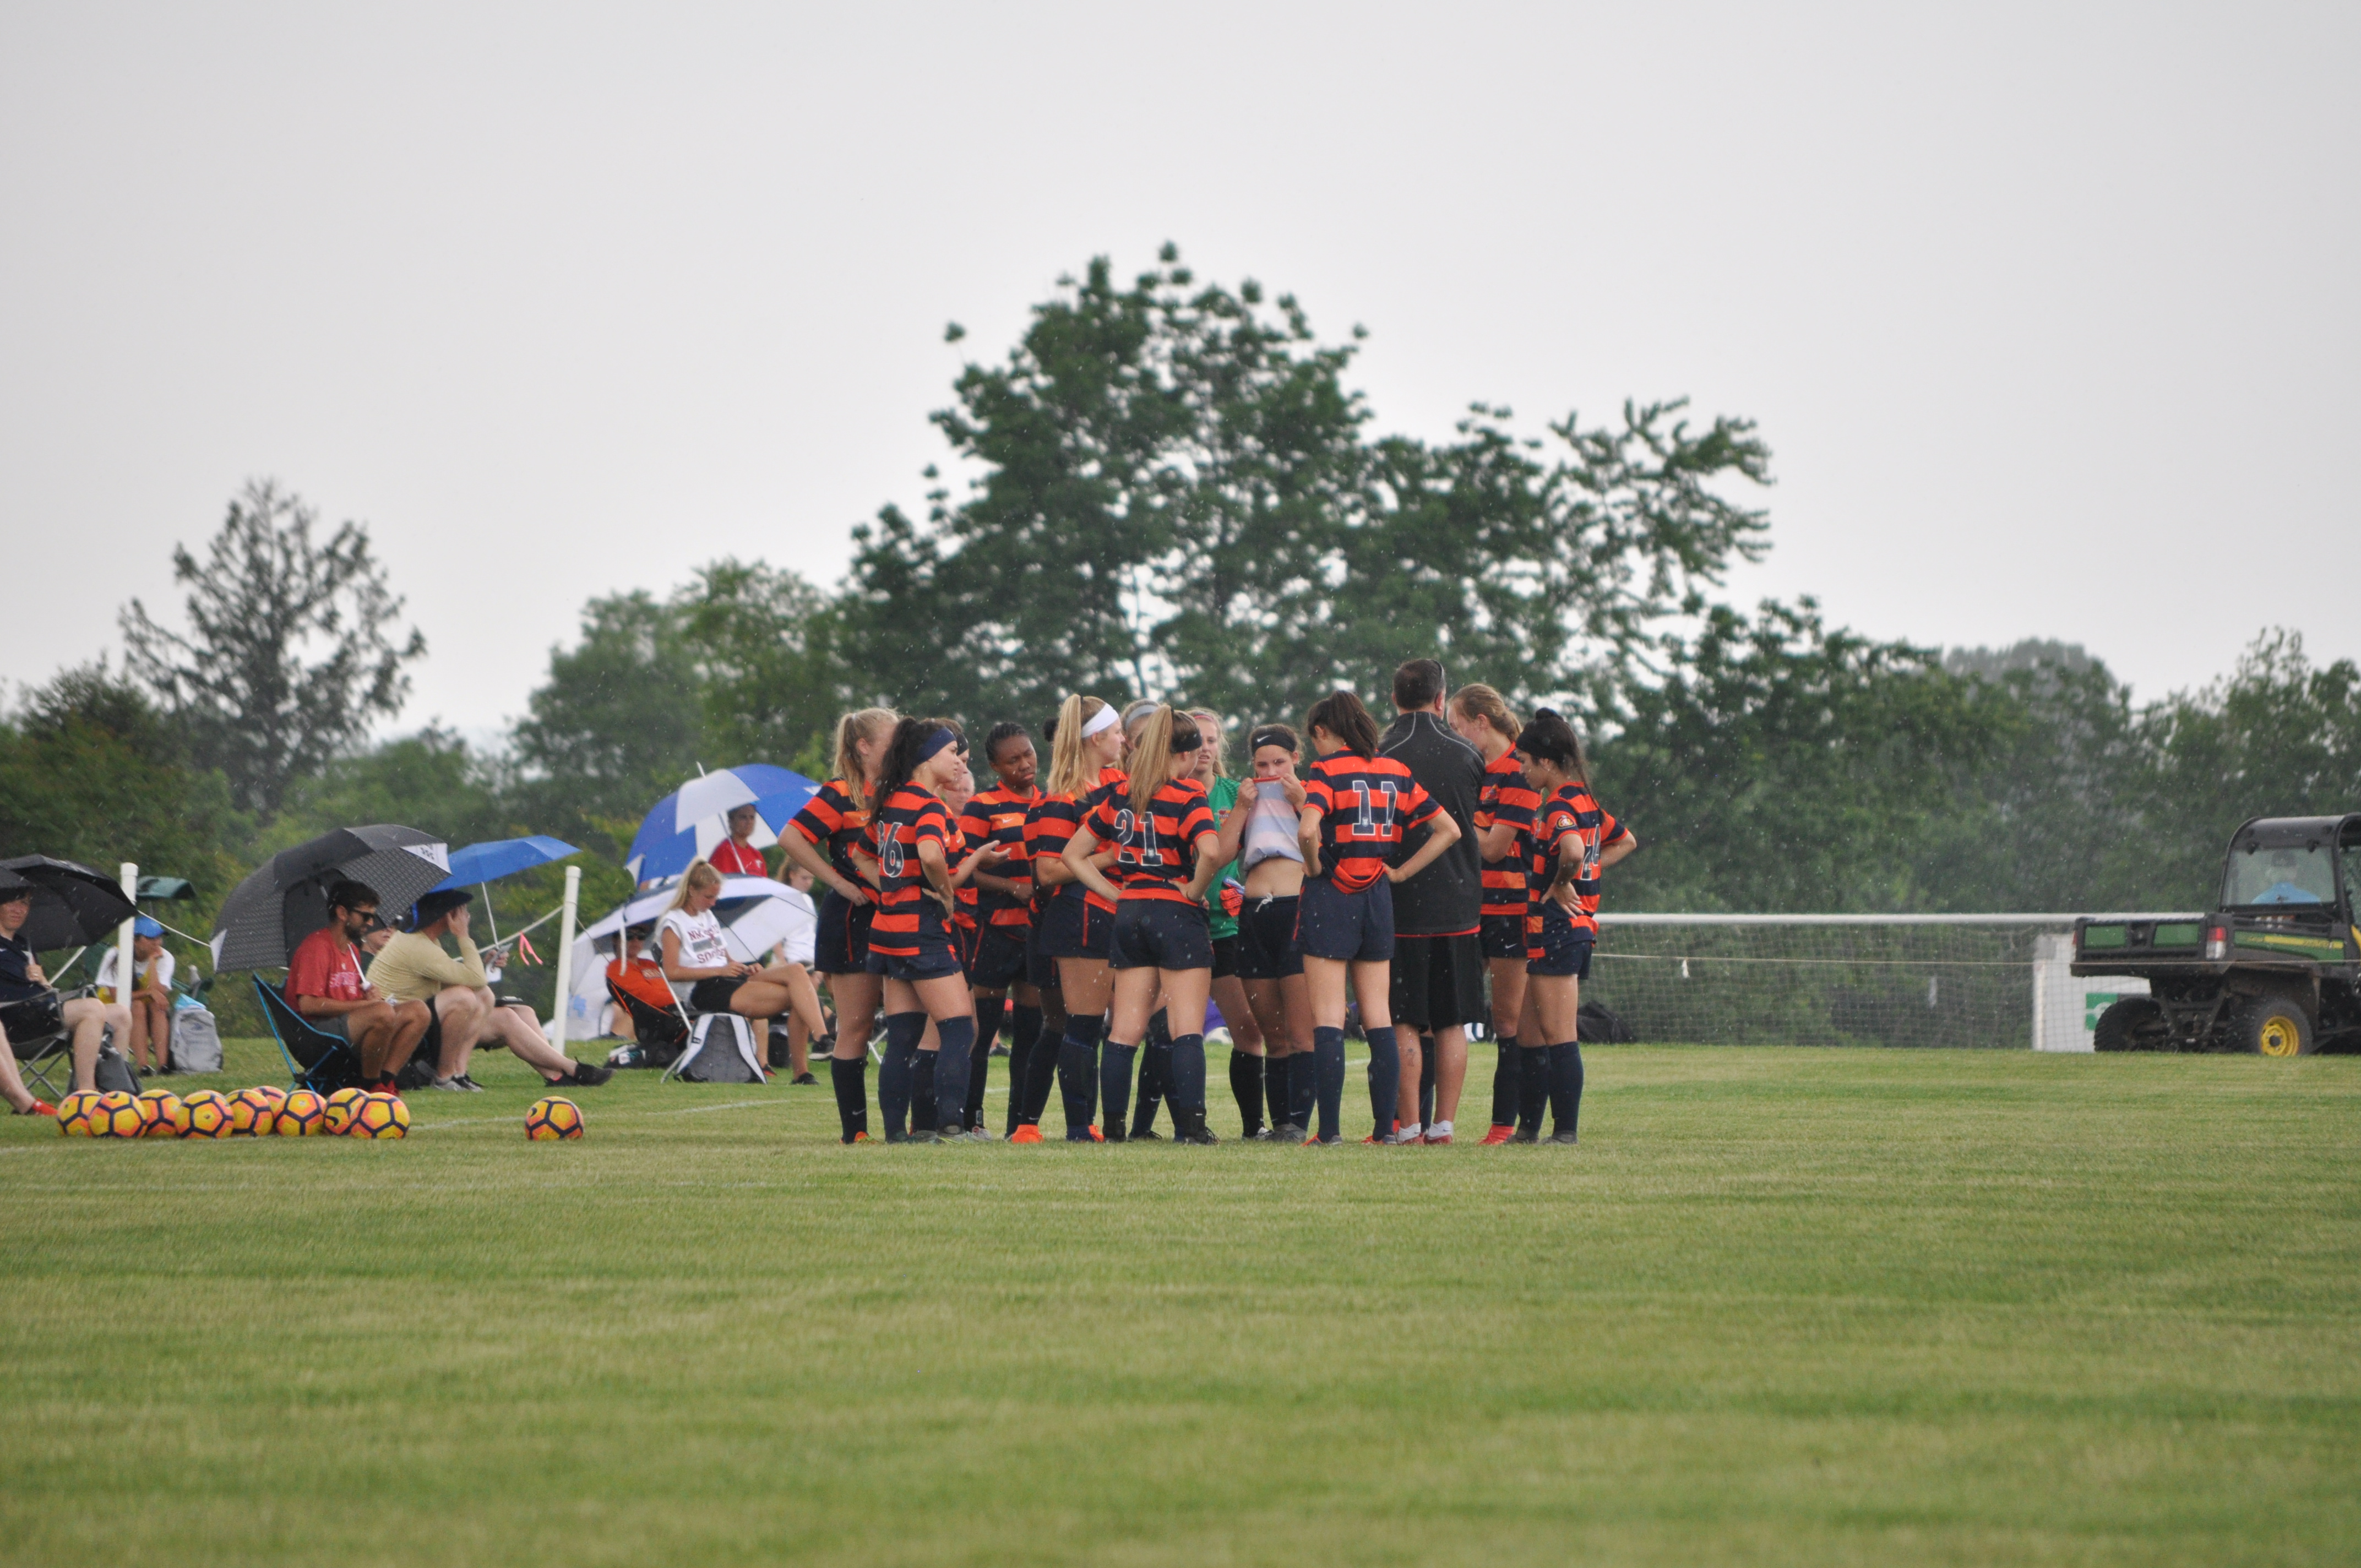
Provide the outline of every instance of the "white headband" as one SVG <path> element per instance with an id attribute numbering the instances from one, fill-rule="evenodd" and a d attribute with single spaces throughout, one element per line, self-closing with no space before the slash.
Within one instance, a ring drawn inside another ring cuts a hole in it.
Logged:
<path id="1" fill-rule="evenodd" d="M 1100 710 L 1083 724 L 1081 733 L 1084 740 L 1116 725 L 1120 721 L 1116 710 L 1111 707 L 1103 707 Z"/>

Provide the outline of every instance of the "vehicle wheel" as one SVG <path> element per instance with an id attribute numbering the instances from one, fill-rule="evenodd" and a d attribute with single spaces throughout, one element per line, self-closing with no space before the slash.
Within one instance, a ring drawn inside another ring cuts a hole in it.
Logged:
<path id="1" fill-rule="evenodd" d="M 2105 1009 L 2094 1026 L 2094 1048 L 2101 1052 L 2153 1051 L 2160 1049 L 2168 1038 L 2162 1006 L 2147 996 L 2129 996 L 2117 1001 Z"/>
<path id="2" fill-rule="evenodd" d="M 2284 1058 L 2313 1054 L 2314 1034 L 2303 1008 L 2286 999 L 2267 997 L 2249 1002 L 2238 1013 L 2234 1026 L 2235 1047 L 2246 1053 Z"/>

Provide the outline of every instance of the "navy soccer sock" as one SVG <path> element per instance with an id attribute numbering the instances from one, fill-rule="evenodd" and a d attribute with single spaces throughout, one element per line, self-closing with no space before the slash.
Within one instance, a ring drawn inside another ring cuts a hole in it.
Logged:
<path id="1" fill-rule="evenodd" d="M 1422 1036 L 1422 1067 L 1419 1097 L 1419 1116 L 1422 1126 L 1433 1124 L 1436 1092 L 1438 1036 Z"/>
<path id="2" fill-rule="evenodd" d="M 1230 1085 L 1240 1113 L 1242 1136 L 1250 1137 L 1263 1125 L 1264 1081 L 1267 1059 L 1234 1047 L 1229 1058 L 1228 1069 Z"/>
<path id="3" fill-rule="evenodd" d="M 1314 1031 L 1314 1059 L 1318 1121 L 1317 1135 L 1324 1141 L 1340 1137 L 1341 1102 L 1345 1074 L 1344 1031 L 1338 1027 L 1317 1026 Z"/>
<path id="4" fill-rule="evenodd" d="M 1382 1142 L 1395 1128 L 1400 1075 L 1398 1042 L 1395 1030 L 1389 1026 L 1370 1027 L 1366 1034 L 1370 1053 L 1367 1074 L 1367 1084 L 1374 1121 L 1374 1135 Z"/>
<path id="5" fill-rule="evenodd" d="M 1570 1041 L 1551 1047 L 1549 1101 L 1553 1117 L 1554 1133 L 1574 1133 L 1578 1131 L 1578 1115 L 1584 1083 L 1584 1065 L 1577 1043 Z"/>
<path id="6" fill-rule="evenodd" d="M 1120 1044 L 1109 1039 L 1101 1052 L 1101 1094 L 1104 1118 L 1104 1132 L 1109 1141 L 1123 1140 L 1126 1131 L 1124 1110 L 1129 1102 L 1134 1062 L 1139 1048 L 1137 1044 Z"/>
<path id="7" fill-rule="evenodd" d="M 938 1023 L 940 1048 L 936 1078 L 937 1124 L 942 1132 L 964 1129 L 969 1099 L 970 1071 L 978 1044 L 975 1020 L 971 1016 L 960 1016 Z"/>
<path id="8" fill-rule="evenodd" d="M 1184 1115 L 1201 1123 L 1207 1113 L 1207 1069 L 1202 1035 L 1190 1034 L 1175 1037 L 1168 1052 L 1169 1094 L 1177 1130 L 1181 1127 Z"/>
<path id="9" fill-rule="evenodd" d="M 1549 1058 L 1546 1047 L 1521 1047 L 1519 1050 L 1520 1069 L 1518 1125 L 1521 1134 L 1537 1134 L 1547 1108 L 1549 1087 Z"/>
<path id="10" fill-rule="evenodd" d="M 1493 1127 L 1510 1127 L 1517 1124 L 1521 1069 L 1515 1036 L 1510 1035 L 1499 1037 L 1498 1058 L 1492 1087 L 1490 1124 Z"/>
<path id="11" fill-rule="evenodd" d="M 831 1081 L 840 1118 L 842 1142 L 854 1143 L 856 1135 L 867 1133 L 866 1055 L 854 1058 L 830 1058 Z"/>
<path id="12" fill-rule="evenodd" d="M 1300 1051 L 1289 1058 L 1289 1122 L 1309 1133 L 1313 1125 L 1319 1060 L 1316 1047 L 1311 1051 Z"/>
<path id="13" fill-rule="evenodd" d="M 1065 1024 L 1062 1020 L 1053 1025 L 1045 1019 L 1034 1042 L 1028 1061 L 1019 1120 L 1038 1125 L 1044 1116 L 1053 1083 L 1059 1080 Z"/>
<path id="14" fill-rule="evenodd" d="M 1131 1136 L 1137 1137 L 1153 1129 L 1159 1108 L 1169 1093 L 1169 1058 L 1164 1053 L 1171 1044 L 1166 1010 L 1159 1009 L 1150 1018 L 1148 1037 L 1141 1043 L 1149 1048 L 1140 1063 L 1138 1094 L 1131 1126 Z"/>
<path id="15" fill-rule="evenodd" d="M 916 1058 L 909 1117 L 912 1134 L 934 1132 L 937 1127 L 937 1085 L 940 1061 L 940 1051 L 930 1052 L 920 1049 Z"/>
<path id="16" fill-rule="evenodd" d="M 1029 1090 L 1029 1069 L 1033 1047 L 1042 1026 L 1039 1008 L 1011 1006 L 1011 1039 L 1008 1075 L 1009 1101 L 1005 1132 L 1012 1134 L 1024 1115 Z"/>
<path id="17" fill-rule="evenodd" d="M 928 1017 L 922 1011 L 887 1016 L 884 1054 L 878 1071 L 878 1098 L 887 1136 L 895 1138 L 905 1133 L 913 1091 L 917 1047 Z"/>
<path id="18" fill-rule="evenodd" d="M 1059 1053 L 1058 1077 L 1064 1102 L 1069 1135 L 1089 1128 L 1093 1121 L 1096 1099 L 1099 1039 L 1104 1026 L 1102 1018 L 1070 1018 L 1063 1032 Z"/>

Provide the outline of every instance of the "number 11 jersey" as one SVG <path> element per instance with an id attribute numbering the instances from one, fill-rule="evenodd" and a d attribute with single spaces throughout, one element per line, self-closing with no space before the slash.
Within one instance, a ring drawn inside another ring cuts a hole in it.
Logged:
<path id="1" fill-rule="evenodd" d="M 1427 824 L 1440 809 L 1402 762 L 1389 757 L 1364 758 L 1348 751 L 1340 751 L 1313 762 L 1304 788 L 1310 803 L 1321 808 L 1322 877 L 1345 893 L 1359 893 L 1383 876 L 1389 855 L 1411 829 Z"/>

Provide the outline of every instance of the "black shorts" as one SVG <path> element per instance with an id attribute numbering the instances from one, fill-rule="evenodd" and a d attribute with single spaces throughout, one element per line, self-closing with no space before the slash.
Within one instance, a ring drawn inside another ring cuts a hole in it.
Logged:
<path id="1" fill-rule="evenodd" d="M 1544 919 L 1541 934 L 1529 937 L 1527 972 L 1534 976 L 1587 978 L 1596 937 L 1587 931 L 1577 931 L 1569 921 Z"/>
<path id="2" fill-rule="evenodd" d="M 729 977 L 710 977 L 695 981 L 685 1003 L 686 1010 L 694 1014 L 729 1013 L 735 992 L 745 982 L 741 980 Z"/>
<path id="3" fill-rule="evenodd" d="M 1246 980 L 1277 980 L 1302 974 L 1301 953 L 1295 938 L 1299 900 L 1293 896 L 1268 896 L 1248 900 L 1240 915 L 1239 975 Z"/>
<path id="4" fill-rule="evenodd" d="M 1111 962 L 1116 970 L 1154 969 L 1172 970 L 1211 968 L 1213 959 L 1208 916 L 1201 905 L 1170 900 L 1127 898 L 1120 905 L 1114 923 Z"/>
<path id="5" fill-rule="evenodd" d="M 1027 930 L 1025 946 L 1027 977 L 1038 989 L 1057 990 L 1060 984 L 1056 959 L 1046 951 L 1043 945 L 1043 917 L 1038 911 L 1036 918 Z"/>
<path id="6" fill-rule="evenodd" d="M 1525 919 L 1523 916 L 1481 916 L 1480 938 L 1484 958 L 1488 959 L 1511 959 L 1522 961 L 1528 958 L 1525 935 Z"/>
<path id="7" fill-rule="evenodd" d="M 1485 998 L 1485 966 L 1480 938 L 1474 933 L 1448 936 L 1397 936 L 1390 976 L 1390 1005 L 1393 1023 L 1431 1034 L 1448 1027 L 1482 1022 L 1489 1015 Z"/>
<path id="8" fill-rule="evenodd" d="M 1234 936 L 1212 938 L 1212 977 L 1215 979 L 1237 975 L 1238 970 L 1240 938 Z"/>
<path id="9" fill-rule="evenodd" d="M 971 984 L 985 991 L 1003 991 L 1014 984 L 1025 981 L 1027 974 L 1027 948 L 1023 927 L 987 925 L 980 928 L 968 965 Z"/>
<path id="10" fill-rule="evenodd" d="M 1391 962 L 1395 939 L 1390 883 L 1381 877 L 1368 887 L 1355 893 L 1343 892 L 1324 877 L 1309 879 L 1303 883 L 1298 908 L 1297 940 L 1303 956 L 1345 961 Z"/>
<path id="11" fill-rule="evenodd" d="M 1082 889 L 1076 885 L 1070 890 L 1061 888 L 1037 921 L 1039 951 L 1049 959 L 1104 956 L 1089 948 L 1085 930 L 1085 904 Z"/>
<path id="12" fill-rule="evenodd" d="M 912 982 L 929 981 L 962 971 L 957 952 L 948 938 L 935 933 L 922 931 L 917 943 L 916 956 L 890 955 L 872 948 L 867 956 L 867 972 L 890 979 Z"/>
<path id="13" fill-rule="evenodd" d="M 816 936 L 814 970 L 821 974 L 856 974 L 867 972 L 865 963 L 875 905 L 872 904 L 854 905 L 831 888 L 825 894 L 819 908 Z"/>
<path id="14" fill-rule="evenodd" d="M 1094 958 L 1104 960 L 1112 960 L 1116 913 L 1085 903 L 1082 919 L 1082 953 L 1072 956 Z"/>

